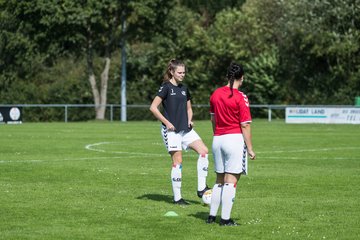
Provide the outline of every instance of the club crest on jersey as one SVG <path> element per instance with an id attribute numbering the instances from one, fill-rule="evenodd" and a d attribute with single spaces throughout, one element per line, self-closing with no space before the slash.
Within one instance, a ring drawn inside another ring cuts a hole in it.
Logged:
<path id="1" fill-rule="evenodd" d="M 171 91 L 170 95 L 176 95 L 176 94 L 172 88 Z"/>
<path id="2" fill-rule="evenodd" d="M 186 96 L 186 92 L 185 91 L 181 91 L 182 95 Z"/>

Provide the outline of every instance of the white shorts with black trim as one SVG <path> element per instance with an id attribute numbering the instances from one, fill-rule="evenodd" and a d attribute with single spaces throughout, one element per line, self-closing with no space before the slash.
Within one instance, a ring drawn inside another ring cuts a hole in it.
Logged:
<path id="1" fill-rule="evenodd" d="M 166 148 L 168 152 L 175 151 L 187 150 L 189 149 L 189 145 L 195 141 L 201 139 L 199 135 L 196 133 L 194 129 L 188 132 L 180 131 L 182 132 L 177 133 L 174 131 L 168 131 L 165 126 L 161 125 L 161 134 Z"/>
<path id="2" fill-rule="evenodd" d="M 213 137 L 212 150 L 214 159 L 215 173 L 225 173 L 242 174 L 246 175 L 248 171 L 247 156 L 247 149 L 242 134 L 224 134 L 226 135 L 215 136 Z"/>

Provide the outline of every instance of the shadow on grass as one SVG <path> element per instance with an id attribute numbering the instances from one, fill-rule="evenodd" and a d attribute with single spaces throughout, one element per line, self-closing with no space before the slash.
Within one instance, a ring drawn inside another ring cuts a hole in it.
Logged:
<path id="1" fill-rule="evenodd" d="M 189 216 L 200 219 L 205 221 L 208 217 L 209 216 L 209 212 L 208 211 L 206 212 L 200 212 L 194 213 L 187 215 Z"/>
<path id="2" fill-rule="evenodd" d="M 204 224 L 208 218 L 209 214 L 209 211 L 206 212 L 200 212 L 189 214 L 188 216 L 196 218 L 204 221 Z M 241 224 L 240 224 L 238 220 L 240 219 L 232 218 L 232 219 L 236 221 L 238 225 L 243 225 Z M 219 223 L 220 219 L 220 216 L 217 216 L 217 218 L 216 222 Z"/>
<path id="3" fill-rule="evenodd" d="M 151 200 L 160 202 L 164 202 L 173 204 L 173 196 L 169 195 L 153 194 L 144 194 L 144 195 L 137 197 L 137 199 L 144 200 Z M 192 204 L 196 204 L 200 203 L 198 201 L 186 200 L 187 201 Z"/>
<path id="4" fill-rule="evenodd" d="M 146 200 L 151 200 L 156 201 L 169 203 L 173 203 L 173 197 L 169 195 L 153 194 L 144 194 L 144 195 L 137 197 L 137 199 Z"/>

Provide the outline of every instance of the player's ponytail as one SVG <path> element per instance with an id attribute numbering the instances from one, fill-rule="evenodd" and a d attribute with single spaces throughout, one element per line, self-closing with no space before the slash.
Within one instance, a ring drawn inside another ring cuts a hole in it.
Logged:
<path id="1" fill-rule="evenodd" d="M 231 93 L 229 97 L 230 99 L 233 95 L 233 87 L 234 81 L 239 79 L 244 75 L 244 71 L 243 67 L 239 64 L 232 62 L 228 68 L 227 74 L 226 76 L 230 84 L 230 87 Z"/>
<path id="2" fill-rule="evenodd" d="M 175 71 L 178 66 L 184 66 L 185 68 L 185 64 L 181 61 L 176 59 L 171 59 L 168 64 L 167 68 L 163 77 L 163 82 L 168 82 L 172 77 L 172 71 Z"/>

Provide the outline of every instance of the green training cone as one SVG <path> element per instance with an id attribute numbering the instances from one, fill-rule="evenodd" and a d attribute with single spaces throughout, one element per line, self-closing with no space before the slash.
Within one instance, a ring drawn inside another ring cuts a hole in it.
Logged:
<path id="1" fill-rule="evenodd" d="M 173 211 L 168 211 L 164 216 L 171 217 L 175 217 L 179 215 L 175 212 Z"/>

